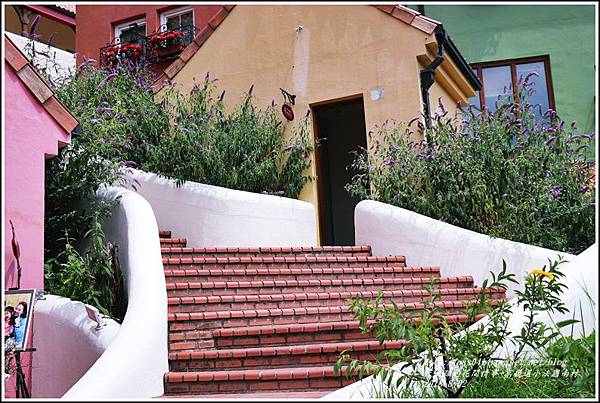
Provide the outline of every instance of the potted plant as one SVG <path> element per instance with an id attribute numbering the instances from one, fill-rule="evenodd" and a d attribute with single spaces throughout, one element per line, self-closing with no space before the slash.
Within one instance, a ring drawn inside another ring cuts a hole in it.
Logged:
<path id="1" fill-rule="evenodd" d="M 150 43 L 152 47 L 156 52 L 158 57 L 165 57 L 170 56 L 179 52 L 183 50 L 184 46 L 183 40 L 184 36 L 183 32 L 176 30 L 172 30 L 174 31 L 160 32 L 156 33 L 150 36 Z"/>
<path id="2" fill-rule="evenodd" d="M 116 45 L 105 48 L 102 51 L 101 60 L 103 64 L 114 65 L 120 60 L 128 59 L 132 61 L 137 61 L 142 54 L 142 46 L 137 44 L 127 42 L 120 44 Z"/>
<path id="3" fill-rule="evenodd" d="M 137 44 L 126 42 L 119 47 L 119 58 L 127 58 L 133 61 L 137 60 L 142 54 L 142 46 Z"/>

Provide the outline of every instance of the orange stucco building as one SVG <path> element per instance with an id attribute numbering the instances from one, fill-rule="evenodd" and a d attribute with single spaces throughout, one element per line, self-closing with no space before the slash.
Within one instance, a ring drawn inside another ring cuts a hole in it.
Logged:
<path id="1" fill-rule="evenodd" d="M 165 83 L 173 80 L 184 93 L 188 93 L 195 79 L 200 80 L 208 73 L 219 78 L 219 88 L 227 91 L 226 105 L 235 106 L 253 84 L 256 105 L 264 107 L 275 99 L 280 106 L 285 102 L 280 88 L 295 96 L 293 111 L 297 117 L 304 116 L 309 109 L 312 113 L 312 127 L 315 139 L 321 139 L 321 146 L 317 148 L 309 173 L 318 177 L 317 181 L 307 184 L 299 197 L 313 204 L 317 212 L 320 242 L 326 245 L 353 245 L 353 213 L 356 202 L 343 188 L 353 174 L 345 168 L 352 162 L 352 151 L 368 146 L 367 132 L 389 119 L 407 122 L 425 112 L 428 107 L 436 108 L 440 97 L 452 114 L 460 103 L 465 106 L 481 85 L 439 22 L 401 6 L 341 5 L 242 5 L 222 7 L 195 39 L 155 82 L 154 89 L 160 98 Z"/>

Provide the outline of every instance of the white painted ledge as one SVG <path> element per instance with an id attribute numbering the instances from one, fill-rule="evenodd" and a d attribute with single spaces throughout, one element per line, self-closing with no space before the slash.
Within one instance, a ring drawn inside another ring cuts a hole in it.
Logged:
<path id="1" fill-rule="evenodd" d="M 593 245 L 567 263 L 562 264 L 559 268 L 564 275 L 561 282 L 567 286 L 560 298 L 570 312 L 562 313 L 556 312 L 551 315 L 544 311 L 538 315 L 538 320 L 550 326 L 561 321 L 575 318 L 581 322 L 561 329 L 564 336 L 573 333 L 573 337 L 579 338 L 588 335 L 597 328 L 598 277 L 598 254 L 597 243 Z M 510 302 L 514 306 L 512 314 L 508 322 L 507 329 L 514 335 L 519 334 L 527 320 L 525 316 L 528 312 L 523 309 L 522 305 L 517 306 L 517 301 L 515 297 Z M 515 351 L 515 346 L 510 342 L 497 351 L 496 357 L 506 357 Z M 480 326 L 487 324 L 487 318 L 483 319 L 471 327 Z"/>
<path id="2" fill-rule="evenodd" d="M 37 53 L 36 64 L 44 66 L 48 63 L 48 73 L 53 80 L 57 80 L 74 75 L 76 68 L 75 54 L 46 44 L 38 41 L 34 41 Z M 4 34 L 8 36 L 22 52 L 28 55 L 26 49 L 29 39 L 27 38 L 10 32 L 4 31 Z"/>
<path id="3" fill-rule="evenodd" d="M 574 318 L 581 321 L 577 324 L 560 329 L 563 336 L 570 336 L 572 331 L 573 337 L 577 338 L 588 335 L 597 330 L 598 274 L 598 254 L 597 245 L 593 244 L 570 262 L 559 266 L 564 275 L 562 282 L 568 287 L 560 297 L 570 312 L 563 314 L 557 312 L 551 315 L 546 312 L 540 313 L 537 320 L 551 326 L 561 321 Z M 384 383 L 370 376 L 322 397 L 325 400 L 338 400 L 342 401 L 372 399 L 387 389 Z M 512 336 L 519 334 L 527 321 L 525 311 L 522 305 L 517 305 L 516 297 L 510 301 L 513 305 L 512 314 L 506 327 L 509 332 L 508 340 L 495 352 L 494 357 L 505 358 L 511 355 L 517 347 L 510 340 Z M 468 328 L 467 331 L 480 326 L 485 327 L 490 319 L 485 317 Z M 526 350 L 530 357 L 536 356 L 531 350 Z M 453 372 L 460 369 L 456 366 L 452 366 Z M 411 368 L 407 368 L 402 372 L 407 372 Z M 523 278 L 517 278 L 521 283 Z M 443 376 L 439 372 L 436 376 Z M 394 382 L 399 378 L 395 377 Z"/>
<path id="4" fill-rule="evenodd" d="M 137 192 L 146 199 L 152 207 L 160 229 L 172 231 L 172 236 L 176 238 L 186 238 L 190 247 L 234 247 L 273 246 L 317 246 L 317 234 L 314 207 L 309 203 L 293 199 L 235 190 L 187 181 L 180 187 L 176 186 L 174 181 L 161 177 L 156 174 L 132 169 L 131 178 L 141 182 Z"/>
<path id="5" fill-rule="evenodd" d="M 100 330 L 96 330 L 97 323 L 88 318 L 85 306 L 82 302 L 74 301 L 63 297 L 46 294 L 44 299 L 36 301 L 34 308 L 33 333 L 34 337 L 33 344 L 36 349 L 33 357 L 32 378 L 32 398 L 57 398 L 63 396 L 81 377 L 94 363 L 110 344 L 119 330 L 120 326 L 116 321 L 106 318 L 102 319 L 104 324 Z"/>
<path id="6" fill-rule="evenodd" d="M 375 201 L 368 200 L 358 203 L 355 212 L 356 245 L 371 245 L 374 255 L 401 254 L 406 256 L 408 265 L 424 266 L 439 265 L 443 276 L 472 275 L 477 285 L 488 277 L 490 271 L 496 272 L 502 268 L 502 259 L 506 260 L 508 273 L 516 273 L 516 278 L 522 285 L 525 274 L 535 268 L 539 268 L 548 263 L 548 259 L 555 260 L 559 254 L 569 261 L 559 267 L 565 276 L 562 281 L 568 288 L 560 297 L 570 311 L 568 315 L 557 313 L 551 315 L 544 313 L 537 319 L 549 325 L 574 317 L 582 322 L 562 329 L 563 334 L 570 335 L 572 329 L 575 337 L 588 335 L 597 328 L 598 274 L 598 257 L 597 244 L 593 245 L 577 256 L 525 244 L 492 237 L 467 230 L 400 208 Z M 376 392 L 386 390 L 381 382 L 371 376 L 324 396 L 323 400 L 359 400 L 375 398 Z M 507 327 L 512 335 L 519 334 L 526 321 L 523 306 L 516 306 L 516 297 L 510 300 L 515 305 Z M 495 357 L 506 357 L 514 351 L 514 344 L 508 341 L 496 351 Z M 489 319 L 485 317 L 470 327 L 485 326 Z M 515 288 L 510 288 L 507 295 L 514 296 Z"/>
<path id="7" fill-rule="evenodd" d="M 158 227 L 151 208 L 144 198 L 132 191 L 121 188 L 104 188 L 97 191 L 97 196 L 106 200 L 120 199 L 111 217 L 104 225 L 105 237 L 119 246 L 119 259 L 123 273 L 128 303 L 127 311 L 123 322 L 112 342 L 89 370 L 62 398 L 73 400 L 93 400 L 133 398 L 148 398 L 162 395 L 164 391 L 163 378 L 168 369 L 167 322 L 167 294 L 158 234 Z M 69 354 L 77 354 L 76 350 Z"/>
<path id="8" fill-rule="evenodd" d="M 440 266 L 442 276 L 472 276 L 477 285 L 489 276 L 489 271 L 498 272 L 502 267 L 502 260 L 506 260 L 508 272 L 516 274 L 517 278 L 522 278 L 523 274 L 535 268 L 539 268 L 548 263 L 548 259 L 555 260 L 560 253 L 566 260 L 572 260 L 574 255 L 481 234 L 452 225 L 397 207 L 371 200 L 360 201 L 355 210 L 355 232 L 357 245 L 370 245 L 374 256 L 396 254 L 405 255 L 408 266 Z M 515 293 L 514 283 L 506 294 L 510 299 Z"/>

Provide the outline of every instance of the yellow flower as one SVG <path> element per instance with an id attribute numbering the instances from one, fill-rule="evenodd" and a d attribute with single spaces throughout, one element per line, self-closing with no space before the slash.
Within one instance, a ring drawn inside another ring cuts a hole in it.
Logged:
<path id="1" fill-rule="evenodd" d="M 544 276 L 548 278 L 550 281 L 554 280 L 554 275 L 551 273 L 544 271 L 540 269 L 534 269 L 530 272 L 533 274 L 539 276 Z"/>

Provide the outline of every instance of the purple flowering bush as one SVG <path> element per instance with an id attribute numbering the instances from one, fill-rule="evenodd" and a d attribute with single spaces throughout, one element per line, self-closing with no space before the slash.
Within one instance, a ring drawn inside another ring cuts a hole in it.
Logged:
<path id="1" fill-rule="evenodd" d="M 149 150 L 156 144 L 161 134 L 168 129 L 168 116 L 154 102 L 150 86 L 152 79 L 147 69 L 141 64 L 124 63 L 110 68 L 95 68 L 92 59 L 80 65 L 74 77 L 55 88 L 56 95 L 80 122 L 79 132 L 73 135 L 70 144 L 62 149 L 58 157 L 48 160 L 46 171 L 46 239 L 47 257 L 56 257 L 64 248 L 66 241 L 63 236 L 66 231 L 72 239 L 80 241 L 93 225 L 94 217 L 108 214 L 91 202 L 89 210 L 83 210 L 80 201 L 93 194 L 102 183 L 113 183 L 123 178 L 123 167 L 148 159 Z"/>
<path id="2" fill-rule="evenodd" d="M 117 319 L 123 317 L 125 307 L 120 270 L 116 265 L 99 223 L 109 215 L 111 204 L 99 201 L 89 197 L 104 183 L 113 184 L 124 180 L 124 174 L 127 167 L 149 158 L 148 154 L 163 132 L 168 130 L 168 116 L 154 102 L 150 86 L 152 77 L 144 65 L 130 63 L 99 69 L 93 66 L 94 60 L 89 60 L 80 66 L 74 76 L 54 88 L 56 95 L 80 122 L 79 130 L 72 136 L 71 143 L 62 149 L 58 157 L 46 161 L 45 238 L 45 286 L 47 291 L 94 305 L 104 313 L 113 315 Z"/>
<path id="3" fill-rule="evenodd" d="M 253 85 L 231 112 L 226 111 L 224 100 L 225 90 L 215 97 L 217 79 L 211 79 L 207 72 L 203 82 L 194 84 L 189 94 L 183 94 L 173 86 L 168 89 L 163 98 L 161 107 L 169 113 L 173 122 L 170 133 L 162 138 L 157 147 L 153 148 L 150 158 L 143 166 L 146 170 L 176 179 L 179 184 L 187 180 L 245 191 L 297 198 L 303 187 L 312 177 L 306 174 L 314 147 L 311 136 L 308 115 L 293 126 L 288 137 L 274 103 L 261 111 L 253 103 Z"/>
<path id="4" fill-rule="evenodd" d="M 150 87 L 154 78 L 144 63 L 123 62 L 113 67 L 96 68 L 92 63 L 80 65 L 74 78 L 65 84 L 57 88 L 57 94 L 60 99 L 73 113 L 81 123 L 82 134 L 76 140 L 77 145 L 92 153 L 115 162 L 128 161 L 142 162 L 149 158 L 149 150 L 159 143 L 162 134 L 168 131 L 168 114 L 154 102 L 154 97 Z"/>
<path id="5" fill-rule="evenodd" d="M 576 134 L 575 124 L 566 125 L 553 110 L 541 111 L 536 118 L 534 111 L 540 106 L 527 103 L 527 95 L 532 89 L 526 78 L 520 85 L 520 103 L 500 99 L 496 111 L 466 109 L 451 116 L 440 101 L 431 129 L 424 128 L 418 118 L 406 124 L 387 122 L 374 128 L 369 134 L 369 148 L 357 154 L 353 167 L 360 171 L 346 187 L 348 191 L 365 199 L 372 199 L 398 206 L 455 225 L 489 235 L 570 253 L 579 253 L 594 243 L 595 229 L 595 189 L 589 175 L 595 164 L 587 158 L 594 134 Z"/>

